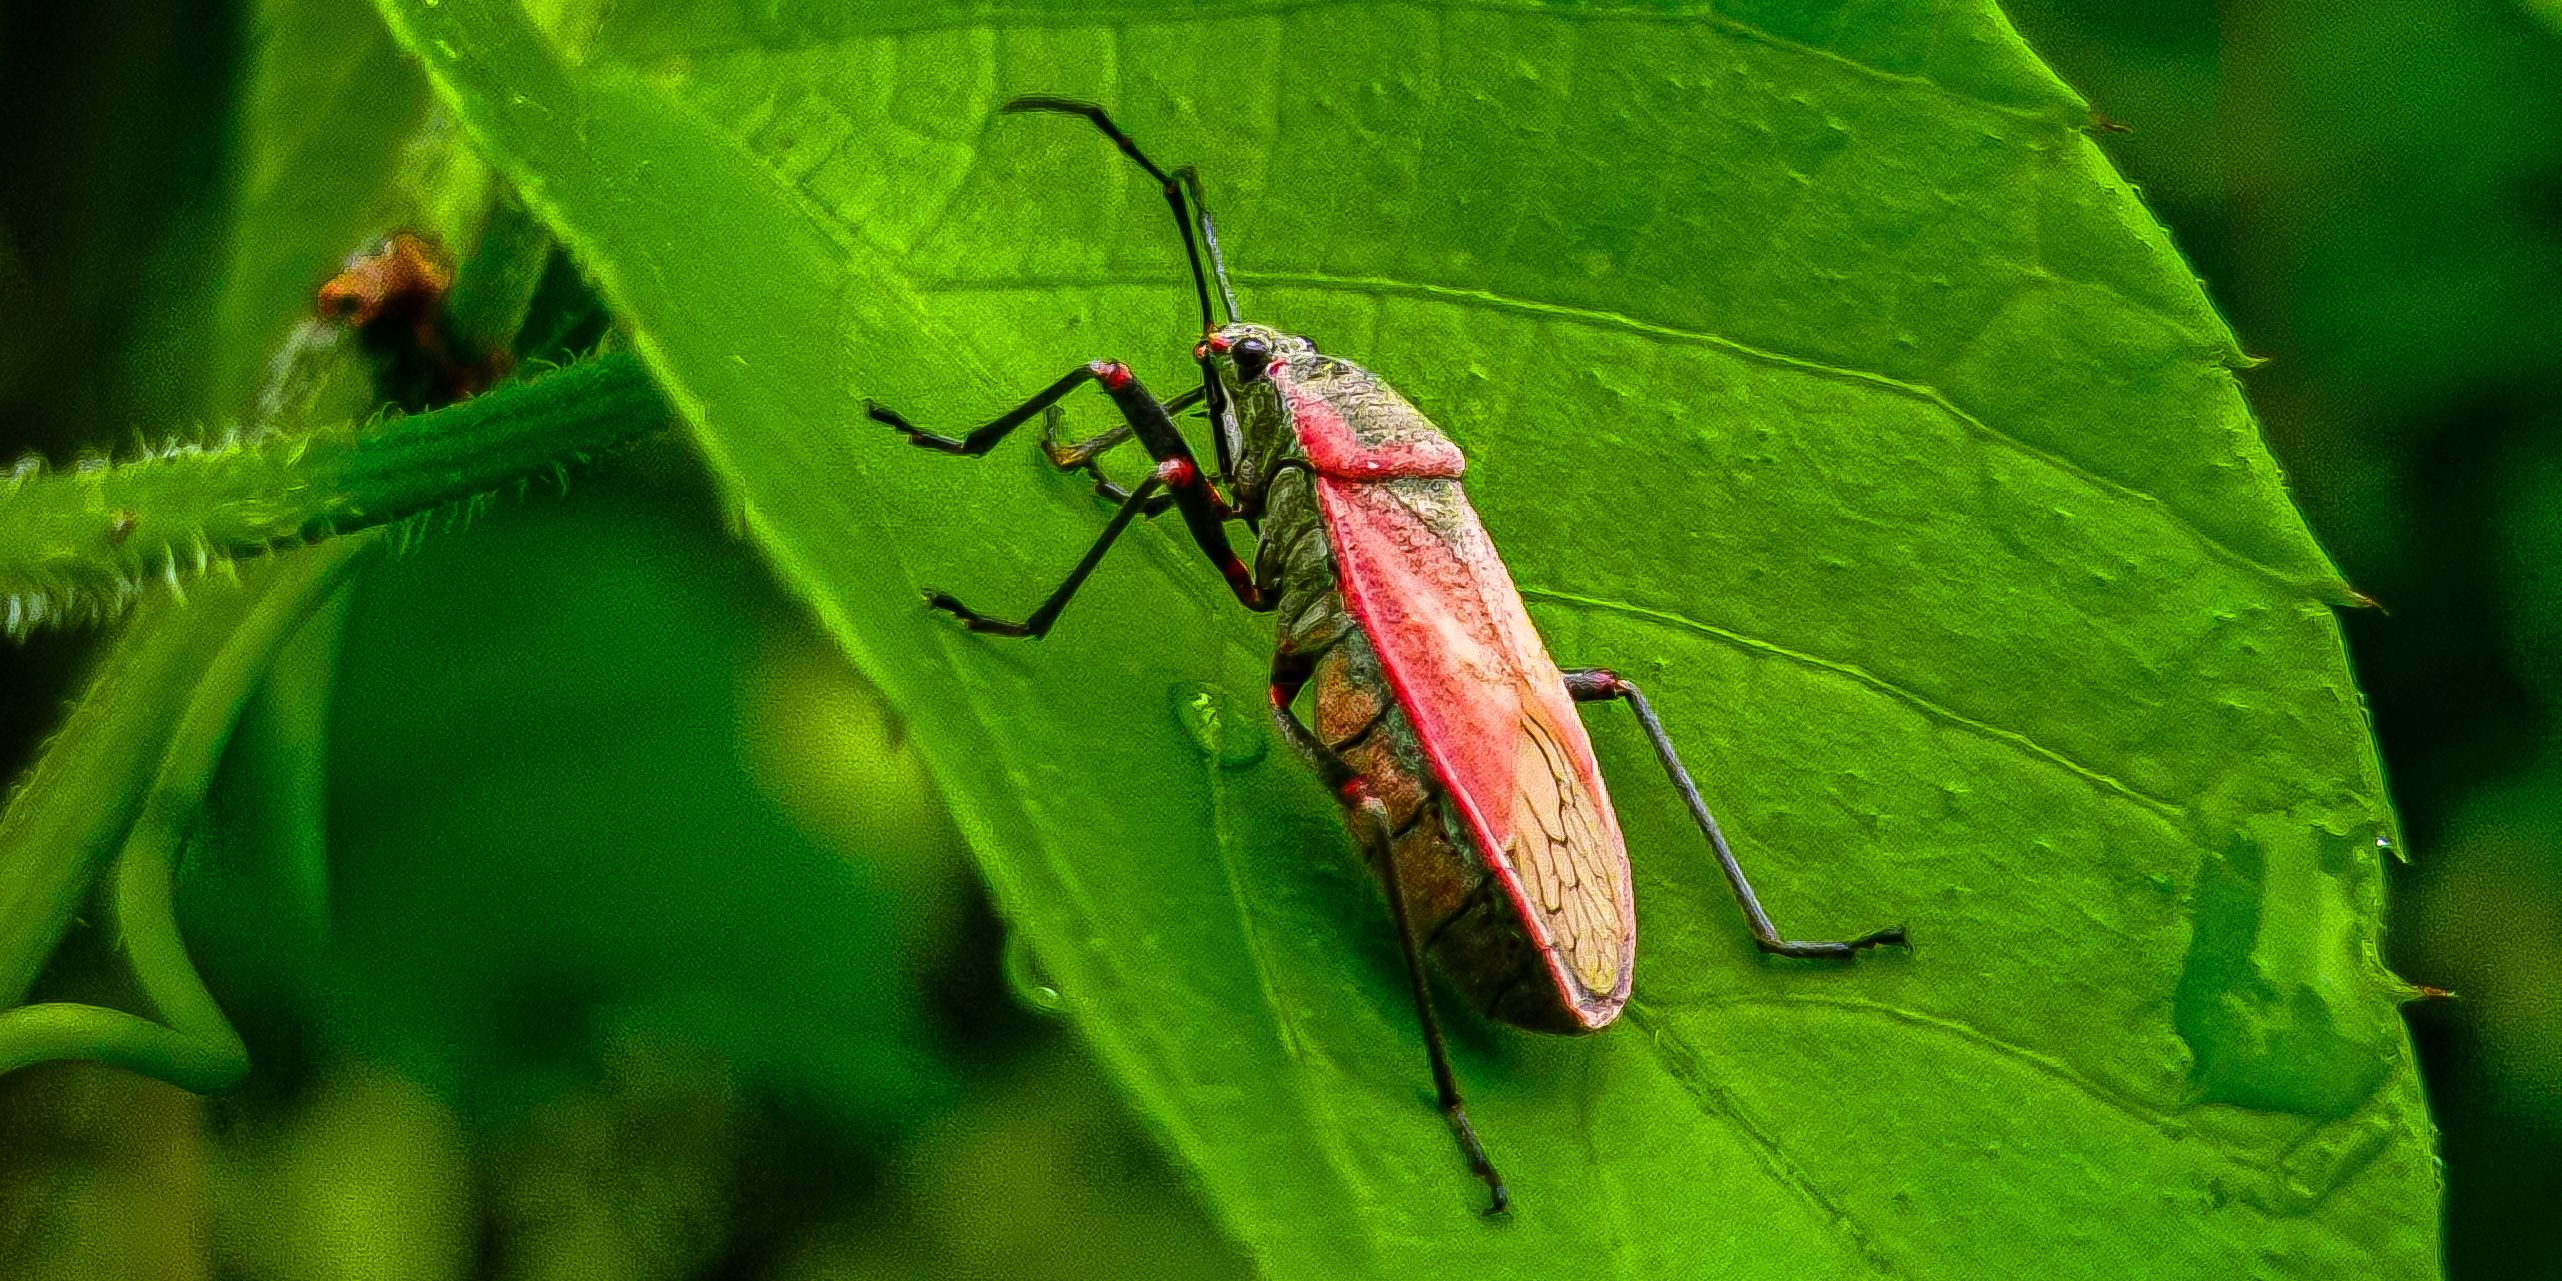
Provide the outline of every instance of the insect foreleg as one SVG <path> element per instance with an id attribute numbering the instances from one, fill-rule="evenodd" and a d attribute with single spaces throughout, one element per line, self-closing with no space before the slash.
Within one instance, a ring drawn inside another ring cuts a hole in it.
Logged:
<path id="1" fill-rule="evenodd" d="M 1510 1195 L 1469 1122 L 1449 1061 L 1445 1040 L 1431 998 L 1421 948 L 1398 870 L 1388 811 L 1367 780 L 1297 717 L 1291 705 L 1310 674 L 1308 663 L 1292 654 L 1275 655 L 1269 692 L 1276 728 L 1355 815 L 1351 825 L 1381 870 L 1426 1045 L 1438 1103 L 1470 1169 L 1489 1188 L 1488 1216 L 1506 1211 Z"/>
<path id="2" fill-rule="evenodd" d="M 914 444 L 942 452 L 974 456 L 983 455 L 1008 433 L 1088 381 L 1096 382 L 1113 400 L 1129 430 L 1158 462 L 1152 485 L 1133 492 L 1082 566 L 1044 608 L 1060 607 L 1127 521 L 1147 512 L 1138 501 L 1158 487 L 1167 490 L 1201 552 L 1219 569 L 1237 600 L 1251 610 L 1266 611 L 1274 605 L 1233 551 L 1224 526 L 1236 514 L 1198 466 L 1169 409 L 1151 396 L 1124 364 L 1097 360 L 1066 374 L 1022 405 L 958 439 L 925 432 L 877 402 L 866 407 L 870 416 L 906 434 Z M 975 630 L 1037 637 L 1047 629 L 1044 615 L 1039 629 L 982 618 L 941 596 L 934 603 L 963 617 Z M 1186 400 L 1178 396 L 1171 404 L 1180 407 Z"/>
<path id="3" fill-rule="evenodd" d="M 1137 430 L 1127 422 L 1081 441 L 1061 444 L 1056 433 L 1061 414 L 1052 406 L 1044 415 L 1043 452 L 1054 465 L 1063 470 L 1090 469 L 1101 455 L 1132 439 Z M 1200 404 L 1207 394 L 1203 388 L 1193 388 L 1163 403 L 1161 408 L 1170 417 Z"/>
<path id="4" fill-rule="evenodd" d="M 1061 444 L 1057 438 L 1060 410 L 1054 405 L 1046 411 L 1041 446 L 1044 454 L 1053 465 L 1063 471 L 1081 470 L 1091 477 L 1095 494 L 1114 503 L 1126 501 L 1132 491 L 1110 479 L 1099 467 L 1099 455 L 1126 442 L 1135 435 L 1134 429 L 1125 424 L 1080 442 Z M 1152 520 L 1173 505 L 1173 496 L 1161 494 L 1151 500 L 1140 515 Z"/>
<path id="5" fill-rule="evenodd" d="M 1567 669 L 1563 674 L 1569 694 L 1578 702 L 1622 700 L 1633 710 L 1677 791 L 1681 794 L 1708 841 L 1747 918 L 1756 945 L 1764 952 L 1785 956 L 1811 958 L 1849 958 L 1861 950 L 1882 945 L 1907 945 L 1904 927 L 1890 926 L 1847 941 L 1802 941 L 1782 939 L 1758 899 L 1721 830 L 1651 706 L 1636 685 L 1603 668 Z"/>
<path id="6" fill-rule="evenodd" d="M 1046 634 L 1064 608 L 1128 525 L 1141 513 L 1164 482 L 1163 465 L 1132 491 L 1068 577 L 1024 622 L 1010 622 L 981 615 L 948 594 L 929 589 L 926 602 L 933 607 L 951 613 L 970 631 L 1009 636 L 1038 638 Z"/>
<path id="7" fill-rule="evenodd" d="M 1072 370 L 1022 404 L 960 438 L 949 437 L 923 431 L 891 409 L 867 400 L 867 416 L 905 434 L 912 444 L 940 452 L 970 456 L 984 455 L 1015 429 L 1060 400 L 1086 382 L 1106 377 L 1110 371 L 1119 370 L 1126 380 L 1126 368 L 1111 362 L 1095 361 Z"/>
<path id="8" fill-rule="evenodd" d="M 1061 443 L 1056 436 L 1061 414 L 1056 404 L 1045 409 L 1041 449 L 1050 462 L 1061 470 L 1083 470 L 1092 478 L 1096 494 L 1116 504 L 1129 498 L 1129 490 L 1105 476 L 1099 465 L 1099 456 L 1134 438 L 1136 431 L 1128 422 L 1079 442 Z M 1196 387 L 1164 403 L 1162 409 L 1170 417 L 1200 403 L 1207 393 Z M 1141 514 L 1151 520 L 1174 505 L 1175 497 L 1169 494 L 1157 496 Z"/>

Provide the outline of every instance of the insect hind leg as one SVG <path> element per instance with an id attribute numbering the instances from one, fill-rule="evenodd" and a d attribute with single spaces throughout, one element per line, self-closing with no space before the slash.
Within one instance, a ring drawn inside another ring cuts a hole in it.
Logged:
<path id="1" fill-rule="evenodd" d="M 1603 668 L 1567 669 L 1563 674 L 1568 692 L 1578 702 L 1625 701 L 1634 713 L 1669 776 L 1706 838 L 1746 917 L 1756 946 L 1766 953 L 1801 958 L 1848 959 L 1863 950 L 1884 945 L 1909 946 L 1904 926 L 1890 926 L 1847 940 L 1787 940 L 1778 933 L 1660 721 L 1637 685 Z"/>
<path id="2" fill-rule="evenodd" d="M 1398 870 L 1388 810 L 1366 779 L 1297 717 L 1292 705 L 1312 670 L 1307 660 L 1285 653 L 1274 658 L 1269 694 L 1276 728 L 1354 815 L 1353 828 L 1381 870 L 1425 1042 L 1440 1109 L 1472 1173 L 1488 1186 L 1490 1200 L 1485 1215 L 1502 1215 L 1509 1207 L 1509 1191 L 1486 1153 L 1466 1113 L 1431 996 L 1418 937 Z"/>

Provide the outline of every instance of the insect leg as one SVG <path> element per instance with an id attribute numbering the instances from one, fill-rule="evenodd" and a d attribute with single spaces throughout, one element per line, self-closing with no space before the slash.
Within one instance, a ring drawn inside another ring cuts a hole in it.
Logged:
<path id="1" fill-rule="evenodd" d="M 947 593 L 928 590 L 928 605 L 953 614 L 967 630 L 1008 636 L 1038 638 L 1046 634 L 1061 612 L 1131 521 L 1141 513 L 1164 480 L 1168 466 L 1161 466 L 1131 492 L 1066 580 L 1023 622 L 1010 622 L 978 614 Z"/>
<path id="2" fill-rule="evenodd" d="M 1577 702 L 1624 700 L 1636 715 L 1677 791 L 1681 794 L 1708 841 L 1747 918 L 1756 945 L 1764 952 L 1793 957 L 1820 958 L 1849 958 L 1860 950 L 1881 945 L 1908 945 L 1903 926 L 1886 927 L 1847 941 L 1795 941 L 1780 937 L 1653 709 L 1635 684 L 1602 668 L 1569 669 L 1563 673 L 1568 691 Z"/>
<path id="3" fill-rule="evenodd" d="M 1056 432 L 1060 417 L 1054 406 L 1045 415 L 1042 449 L 1051 462 L 1062 470 L 1092 467 L 1102 454 L 1132 439 L 1137 429 L 1126 423 L 1081 441 L 1070 443 L 1059 443 Z M 1169 417 L 1200 404 L 1205 397 L 1204 389 L 1193 388 L 1163 403 L 1161 407 Z"/>
<path id="4" fill-rule="evenodd" d="M 1449 1061 L 1445 1040 L 1431 998 L 1421 948 L 1398 873 L 1388 811 L 1367 780 L 1300 720 L 1291 706 L 1313 667 L 1303 656 L 1284 653 L 1275 656 L 1269 693 L 1276 728 L 1357 816 L 1353 823 L 1357 835 L 1378 862 L 1405 962 L 1441 1110 L 1471 1171 L 1489 1188 L 1488 1216 L 1502 1213 L 1508 1208 L 1509 1191 L 1485 1152 L 1467 1116 Z"/>
<path id="5" fill-rule="evenodd" d="M 1199 467 L 1166 405 L 1159 403 L 1122 367 L 1115 365 L 1100 380 L 1138 439 L 1159 465 L 1156 472 L 1172 495 L 1198 548 L 1220 572 L 1239 604 L 1262 613 L 1277 607 L 1277 597 L 1265 591 L 1234 551 L 1225 526 L 1237 513 Z"/>
<path id="6" fill-rule="evenodd" d="M 1133 438 L 1136 431 L 1125 423 L 1084 440 L 1071 443 L 1062 443 L 1058 438 L 1059 412 L 1054 406 L 1045 416 L 1044 432 L 1041 444 L 1044 454 L 1054 466 L 1062 470 L 1092 469 L 1101 455 Z"/>
<path id="7" fill-rule="evenodd" d="M 912 444 L 940 452 L 970 456 L 982 456 L 1019 426 L 1056 403 L 1085 382 L 1105 377 L 1109 370 L 1119 370 L 1126 380 L 1127 370 L 1114 362 L 1094 361 L 1065 374 L 1024 403 L 957 439 L 923 431 L 895 411 L 867 399 L 866 410 L 869 417 L 905 434 Z"/>
<path id="8" fill-rule="evenodd" d="M 1093 480 L 1096 494 L 1115 503 L 1127 500 L 1129 490 L 1108 478 L 1099 467 L 1099 456 L 1135 437 L 1136 429 L 1127 423 L 1075 443 L 1061 443 L 1056 436 L 1061 413 L 1055 404 L 1045 411 L 1041 449 L 1050 462 L 1061 470 L 1084 470 Z M 1200 403 L 1205 397 L 1204 389 L 1194 388 L 1162 404 L 1169 417 Z M 1141 515 L 1151 520 L 1175 504 L 1173 495 L 1159 495 Z"/>
<path id="9" fill-rule="evenodd" d="M 958 439 L 925 432 L 879 404 L 868 405 L 868 415 L 906 434 L 916 445 L 949 453 L 980 456 L 1034 414 L 1042 412 L 1087 381 L 1094 381 L 1111 397 L 1129 429 L 1158 463 L 1150 483 L 1134 493 L 1074 576 L 1043 607 L 1049 612 L 1019 625 L 981 618 L 944 596 L 934 603 L 963 617 L 975 630 L 1038 637 L 1121 529 L 1144 510 L 1134 504 L 1160 487 L 1169 492 L 1197 546 L 1220 572 L 1237 600 L 1251 610 L 1268 611 L 1276 604 L 1235 554 L 1224 525 L 1236 514 L 1198 466 L 1167 405 L 1156 400 L 1122 363 L 1096 360 L 1065 375 L 1020 406 Z"/>
<path id="10" fill-rule="evenodd" d="M 1044 413 L 1044 428 L 1040 444 L 1044 454 L 1053 465 L 1063 471 L 1083 470 L 1092 480 L 1096 495 L 1115 503 L 1127 501 L 1131 490 L 1111 480 L 1099 467 L 1099 456 L 1133 438 L 1135 430 L 1124 424 L 1082 441 L 1062 444 L 1056 436 L 1061 411 L 1054 405 Z M 1151 520 L 1173 505 L 1173 495 L 1159 494 L 1141 514 Z"/>

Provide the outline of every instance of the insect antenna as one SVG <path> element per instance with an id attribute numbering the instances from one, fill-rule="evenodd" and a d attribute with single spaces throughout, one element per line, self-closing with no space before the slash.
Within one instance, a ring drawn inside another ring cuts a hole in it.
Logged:
<path id="1" fill-rule="evenodd" d="M 1192 206 L 1199 223 L 1201 233 L 1228 320 L 1232 323 L 1239 319 L 1239 311 L 1213 224 L 1195 167 L 1187 164 L 1175 171 L 1189 190 Z"/>
<path id="2" fill-rule="evenodd" d="M 1204 334 L 1216 327 L 1201 245 L 1206 240 L 1211 262 L 1216 266 L 1222 300 L 1231 321 L 1237 318 L 1237 309 L 1210 219 L 1201 196 L 1199 178 L 1190 165 L 1170 173 L 1149 159 L 1098 105 L 1069 99 L 1036 95 L 1013 98 L 1000 106 L 1001 113 L 1044 112 L 1073 115 L 1085 118 L 1158 182 L 1179 223 L 1195 285 Z"/>
<path id="3" fill-rule="evenodd" d="M 1093 125 L 1158 182 L 1181 230 L 1201 315 L 1202 332 L 1206 335 L 1216 329 L 1207 274 L 1204 270 L 1202 248 L 1205 243 L 1218 282 L 1220 299 L 1232 324 L 1238 319 L 1238 308 L 1196 170 L 1188 164 L 1170 173 L 1151 161 L 1098 105 L 1062 98 L 1035 95 L 1012 98 L 999 108 L 1004 114 L 1037 111 L 1079 116 Z M 1236 408 L 1221 385 L 1205 350 L 1199 356 L 1206 409 L 1214 425 L 1216 454 L 1221 479 L 1234 482 L 1244 445 Z"/>

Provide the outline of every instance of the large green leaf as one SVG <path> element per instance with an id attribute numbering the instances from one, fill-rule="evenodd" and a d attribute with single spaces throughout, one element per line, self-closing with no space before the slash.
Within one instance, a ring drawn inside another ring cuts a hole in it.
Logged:
<path id="1" fill-rule="evenodd" d="M 579 59 L 561 57 L 506 3 L 383 0 L 444 98 L 601 283 L 765 551 L 908 718 L 1001 900 L 1097 1048 L 1275 1276 L 1586 1270 L 1804 1276 L 2431 1274 L 2436 1186 L 2416 1076 L 2373 943 L 2388 809 L 2329 605 L 2349 598 L 2286 501 L 2230 375 L 2237 349 L 2149 217 L 2081 131 L 2085 113 L 1984 3 L 1609 5 L 1230 3 L 1214 7 L 624 4 Z M 916 453 L 861 416 L 868 395 L 935 425 L 973 422 L 1088 357 L 1121 356 L 1165 391 L 1181 387 L 1193 319 L 1158 194 L 1075 121 L 991 115 L 1023 91 L 1101 99 L 1159 155 L 1202 162 L 1249 310 L 1382 370 L 1472 453 L 1471 488 L 1558 654 L 1642 679 L 1701 772 L 1782 922 L 1802 934 L 1909 922 L 1916 950 L 1835 969 L 1758 959 L 1700 845 L 1621 712 L 1592 714 L 1638 869 L 1641 975 L 1625 1028 L 1567 1043 L 1459 1021 L 1457 1063 L 1519 1208 L 1487 1225 L 1432 1109 L 1383 914 L 1318 786 L 1262 735 L 1263 624 L 1240 616 L 1173 529 L 1132 537 L 1042 645 L 967 637 L 918 607 L 920 584 L 1019 609 L 1054 582 L 1101 521 L 1083 483 L 1047 473 L 1026 442 L 977 463 Z"/>

